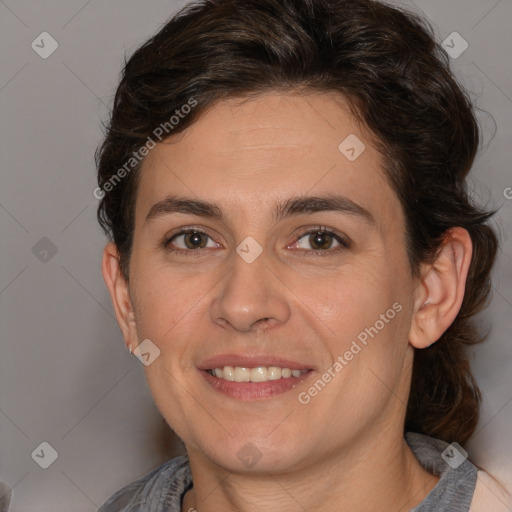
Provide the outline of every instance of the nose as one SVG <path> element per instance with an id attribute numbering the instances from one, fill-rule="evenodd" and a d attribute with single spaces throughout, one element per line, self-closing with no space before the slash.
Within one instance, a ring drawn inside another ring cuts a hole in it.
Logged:
<path id="1" fill-rule="evenodd" d="M 233 329 L 239 332 L 250 332 L 256 329 L 265 329 L 285 323 L 290 318 L 290 307 L 287 298 L 288 289 L 269 265 L 268 259 L 264 251 L 256 260 L 250 263 L 234 252 L 233 257 L 234 261 L 232 268 L 221 282 L 218 293 L 213 299 L 211 305 L 211 315 L 212 321 L 225 328 Z"/>

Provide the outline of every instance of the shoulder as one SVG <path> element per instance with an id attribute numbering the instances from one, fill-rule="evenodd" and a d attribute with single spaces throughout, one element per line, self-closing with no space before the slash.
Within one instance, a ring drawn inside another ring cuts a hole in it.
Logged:
<path id="1" fill-rule="evenodd" d="M 119 490 L 114 494 L 99 508 L 98 512 L 147 512 L 180 511 L 181 496 L 188 489 L 192 482 L 188 457 L 184 455 L 170 460 Z"/>
<path id="2" fill-rule="evenodd" d="M 490 510 L 494 512 L 509 512 L 512 508 L 512 494 L 508 493 L 504 486 L 487 472 L 479 469 L 477 475 L 477 480 L 473 500 L 471 504 L 470 512 L 486 512 Z"/>
<path id="3" fill-rule="evenodd" d="M 433 510 L 437 512 L 446 510 L 453 511 L 484 512 L 510 512 L 512 508 L 512 497 L 499 482 L 488 473 L 471 463 L 467 458 L 467 454 L 462 447 L 455 443 L 450 444 L 441 440 L 422 434 L 407 432 L 405 438 L 419 462 L 429 471 L 440 476 L 440 480 L 421 504 L 414 508 L 412 512 L 425 512 Z"/>
<path id="4" fill-rule="evenodd" d="M 467 458 L 467 454 L 462 447 L 455 443 L 449 444 L 445 441 L 422 434 L 408 432 L 405 436 L 406 440 L 417 459 L 424 468 L 431 473 L 439 476 L 438 482 L 422 502 L 412 509 L 413 512 L 469 512 L 475 489 L 477 478 L 477 469 Z"/>

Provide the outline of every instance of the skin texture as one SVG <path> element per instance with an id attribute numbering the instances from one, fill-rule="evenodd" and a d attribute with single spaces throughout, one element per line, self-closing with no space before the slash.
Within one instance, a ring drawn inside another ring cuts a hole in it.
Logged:
<path id="1" fill-rule="evenodd" d="M 422 266 L 420 278 L 412 274 L 405 247 L 405 221 L 399 200 L 384 176 L 382 156 L 376 151 L 369 133 L 356 122 L 343 98 L 332 94 L 280 94 L 275 92 L 249 100 L 232 99 L 219 102 L 187 130 L 153 149 L 144 162 L 137 196 L 133 247 L 128 283 L 120 273 L 115 245 L 109 243 L 104 250 L 103 272 L 127 346 L 134 348 L 147 337 L 160 349 L 160 356 L 144 371 L 158 409 L 187 446 L 195 486 L 186 495 L 182 510 L 316 510 L 408 510 L 423 499 L 439 479 L 421 468 L 402 436 L 413 357 L 413 347 L 424 348 L 437 340 L 455 318 L 462 301 L 471 252 L 470 236 L 460 227 L 450 231 L 435 263 Z M 224 354 L 271 355 L 297 361 L 314 370 L 306 380 L 290 391 L 267 399 L 243 401 L 221 394 L 209 385 L 196 367 L 208 357 Z M 322 196 L 335 193 L 345 196 L 372 214 L 373 223 L 354 213 L 328 211 L 302 214 L 276 221 L 272 215 L 275 204 L 295 196 Z M 397 302 L 402 308 L 306 406 L 297 399 L 347 350 L 360 333 L 374 324 Z M 216 203 L 225 216 L 224 221 L 179 212 L 145 219 L 152 206 L 172 193 Z M 351 242 L 347 248 L 327 236 L 322 255 L 305 252 L 318 249 L 313 236 L 306 233 L 320 226 L 331 228 Z M 165 244 L 177 230 L 192 226 L 204 232 L 202 249 L 187 249 L 186 236 L 175 238 L 166 249 Z M 349 134 L 355 134 L 367 147 L 352 163 L 337 148 Z M 250 235 L 264 251 L 249 264 L 235 250 Z M 250 468 L 236 454 L 249 443 L 260 459 Z"/>

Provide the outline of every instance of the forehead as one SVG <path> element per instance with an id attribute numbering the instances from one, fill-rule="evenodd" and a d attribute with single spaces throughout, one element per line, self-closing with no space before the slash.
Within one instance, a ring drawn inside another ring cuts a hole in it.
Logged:
<path id="1" fill-rule="evenodd" d="M 249 100 L 233 99 L 220 101 L 201 115 L 197 121 L 183 132 L 168 139 L 151 150 L 142 167 L 137 200 L 136 215 L 139 223 L 154 204 L 169 195 L 181 195 L 218 204 L 228 216 L 240 219 L 249 211 L 262 217 L 268 205 L 269 216 L 274 213 L 276 204 L 289 198 L 304 195 L 342 194 L 372 212 L 375 218 L 391 219 L 401 212 L 398 200 L 385 177 L 382 155 L 375 149 L 368 131 L 360 125 L 351 113 L 347 102 L 340 96 L 332 94 L 287 94 L 269 93 Z"/>

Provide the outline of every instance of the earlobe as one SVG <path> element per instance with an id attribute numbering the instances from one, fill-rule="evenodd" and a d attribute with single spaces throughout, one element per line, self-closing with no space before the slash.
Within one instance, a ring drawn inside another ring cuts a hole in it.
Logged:
<path id="1" fill-rule="evenodd" d="M 135 317 L 130 296 L 128 283 L 122 274 L 119 262 L 119 253 L 114 243 L 110 242 L 105 247 L 103 252 L 102 269 L 103 278 L 109 291 L 114 308 L 117 320 L 122 332 L 127 346 L 138 344 Z"/>
<path id="2" fill-rule="evenodd" d="M 469 233 L 460 226 L 447 231 L 444 241 L 435 261 L 424 268 L 421 279 L 417 287 L 414 311 L 409 339 L 410 344 L 416 348 L 425 348 L 437 341 L 453 322 L 460 310 L 464 296 L 466 282 L 472 256 L 472 243 Z"/>

